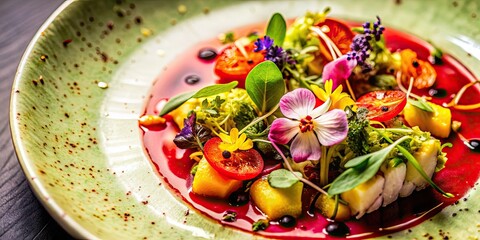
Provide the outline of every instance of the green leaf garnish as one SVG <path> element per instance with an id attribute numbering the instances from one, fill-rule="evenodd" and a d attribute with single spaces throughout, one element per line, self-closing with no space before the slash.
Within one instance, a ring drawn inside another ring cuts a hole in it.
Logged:
<path id="1" fill-rule="evenodd" d="M 291 172 L 285 169 L 277 169 L 279 170 L 272 171 L 268 176 L 268 182 L 271 187 L 276 188 L 288 188 L 292 186 L 297 183 L 302 176 L 303 175 L 299 172 Z"/>
<path id="2" fill-rule="evenodd" d="M 434 111 L 434 110 L 428 102 L 423 99 L 416 100 L 410 99 L 409 98 L 409 103 L 418 108 L 424 111 L 433 113 Z"/>
<path id="3" fill-rule="evenodd" d="M 328 190 L 328 195 L 334 195 L 342 193 L 352 189 L 361 184 L 372 178 L 378 171 L 385 159 L 393 149 L 399 144 L 405 140 L 411 138 L 408 136 L 404 136 L 385 148 L 375 152 L 357 157 L 347 162 L 344 167 L 349 168 L 335 179 Z"/>
<path id="4" fill-rule="evenodd" d="M 261 219 L 253 223 L 252 228 L 253 231 L 257 231 L 264 230 L 269 226 L 269 221 L 265 219 Z"/>
<path id="5" fill-rule="evenodd" d="M 285 84 L 283 78 L 282 72 L 278 68 L 276 64 L 271 61 L 264 61 L 253 68 L 247 76 L 245 86 L 247 92 L 250 97 L 257 107 L 258 107 L 262 114 L 267 112 L 277 105 L 285 92 Z"/>
<path id="6" fill-rule="evenodd" d="M 238 81 L 233 81 L 226 84 L 217 84 L 208 86 L 196 91 L 189 92 L 178 95 L 170 99 L 158 115 L 162 116 L 177 108 L 187 101 L 192 98 L 200 98 L 212 96 L 221 93 L 229 91 L 238 85 Z"/>
<path id="7" fill-rule="evenodd" d="M 266 31 L 266 35 L 267 35 L 274 40 L 274 44 L 281 47 L 283 44 L 286 34 L 286 24 L 285 20 L 281 14 L 280 13 L 276 13 L 270 18 Z"/>

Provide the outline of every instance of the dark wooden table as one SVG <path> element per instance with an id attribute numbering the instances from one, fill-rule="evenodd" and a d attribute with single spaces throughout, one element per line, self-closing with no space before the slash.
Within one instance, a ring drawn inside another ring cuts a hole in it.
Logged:
<path id="1" fill-rule="evenodd" d="M 63 1 L 59 0 L 0 0 L 0 239 L 67 239 L 71 238 L 50 216 L 33 194 L 17 159 L 12 143 L 9 122 L 9 113 L 10 93 L 15 73 L 19 62 L 28 44 L 38 29 L 48 17 Z"/>

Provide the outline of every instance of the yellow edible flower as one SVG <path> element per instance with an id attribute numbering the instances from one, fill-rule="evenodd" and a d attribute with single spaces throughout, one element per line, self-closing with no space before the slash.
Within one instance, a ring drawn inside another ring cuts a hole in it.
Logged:
<path id="1" fill-rule="evenodd" d="M 311 88 L 316 97 L 325 102 L 330 96 L 331 100 L 331 104 L 329 110 L 334 109 L 338 109 L 343 110 L 348 106 L 352 106 L 353 110 L 356 110 L 357 107 L 355 103 L 348 93 L 343 92 L 343 88 L 340 84 L 332 93 L 333 81 L 328 79 L 325 83 L 325 90 L 316 85 L 311 85 Z"/>
<path id="2" fill-rule="evenodd" d="M 222 151 L 226 151 L 233 152 L 239 149 L 240 150 L 247 150 L 252 148 L 253 147 L 253 143 L 251 139 L 247 139 L 247 138 L 246 134 L 242 133 L 239 137 L 239 132 L 237 128 L 232 128 L 229 135 L 222 133 L 219 134 L 220 139 L 221 137 L 222 143 L 220 143 L 219 147 Z"/>

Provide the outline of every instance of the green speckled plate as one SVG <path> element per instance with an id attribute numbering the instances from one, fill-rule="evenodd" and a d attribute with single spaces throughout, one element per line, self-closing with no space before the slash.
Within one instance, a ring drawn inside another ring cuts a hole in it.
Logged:
<path id="1" fill-rule="evenodd" d="M 332 6 L 334 16 L 360 21 L 376 15 L 382 16 L 384 24 L 423 37 L 457 58 L 476 75 L 480 77 L 480 2 L 472 0 L 415 1 L 411 0 L 367 1 L 332 0 L 312 1 L 223 1 L 208 0 L 190 1 L 116 1 L 112 0 L 96 1 L 66 1 L 45 23 L 30 44 L 20 64 L 12 92 L 11 123 L 14 141 L 20 162 L 35 193 L 53 217 L 70 233 L 77 238 L 101 239 L 144 238 L 190 239 L 194 237 L 228 239 L 254 238 L 259 236 L 224 227 L 192 210 L 179 198 L 168 190 L 143 149 L 137 119 L 142 112 L 155 78 L 180 53 L 197 42 L 239 26 L 267 20 L 273 12 L 279 11 L 289 18 L 301 15 L 307 10 L 320 10 L 327 6 Z M 455 239 L 477 239 L 480 234 L 480 209 L 479 190 L 468 192 L 469 201 L 448 207 L 431 219 L 407 231 L 395 233 L 392 237 L 421 239 L 431 236 L 437 239 L 446 234 Z M 451 214 L 467 207 L 472 210 L 462 212 L 452 219 Z"/>

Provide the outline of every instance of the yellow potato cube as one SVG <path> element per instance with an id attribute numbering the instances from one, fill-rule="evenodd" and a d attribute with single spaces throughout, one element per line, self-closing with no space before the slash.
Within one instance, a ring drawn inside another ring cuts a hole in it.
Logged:
<path id="1" fill-rule="evenodd" d="M 332 218 L 334 212 L 335 206 L 335 199 L 328 196 L 324 194 L 321 194 L 318 199 L 315 203 L 315 206 L 319 209 L 321 214 L 326 217 L 332 219 L 339 221 L 349 220 L 351 214 L 350 209 L 349 207 L 341 203 L 338 203 L 337 213 L 336 214 L 335 218 Z"/>
<path id="2" fill-rule="evenodd" d="M 238 180 L 231 179 L 220 174 L 212 167 L 210 165 L 206 159 L 202 158 L 199 163 L 197 169 L 193 182 L 192 187 L 192 191 L 196 194 L 210 197 L 221 198 L 223 199 L 228 197 L 232 193 L 242 187 L 242 181 Z"/>
<path id="3" fill-rule="evenodd" d="M 270 186 L 266 178 L 262 178 L 255 181 L 250 188 L 250 194 L 252 199 L 258 208 L 271 220 L 279 219 L 281 217 L 285 215 L 290 215 L 294 217 L 300 216 L 302 209 L 302 203 L 301 198 L 303 190 L 303 182 L 298 182 L 288 188 L 274 188 Z"/>
<path id="4" fill-rule="evenodd" d="M 435 136 L 442 138 L 445 138 L 449 136 L 451 127 L 451 110 L 430 102 L 426 102 L 433 108 L 434 112 L 428 112 L 418 108 L 407 102 L 407 103 L 403 111 L 405 119 L 410 126 L 418 126 L 422 131 L 426 131 L 430 132 Z"/>
<path id="5" fill-rule="evenodd" d="M 379 175 L 375 175 L 369 180 L 359 185 L 352 189 L 341 194 L 342 199 L 348 202 L 350 210 L 352 215 L 356 216 L 357 219 L 361 218 L 363 215 L 377 209 L 381 206 L 381 201 L 379 202 L 380 204 L 374 204 L 378 201 L 382 199 L 382 194 L 384 183 L 384 178 Z"/>

